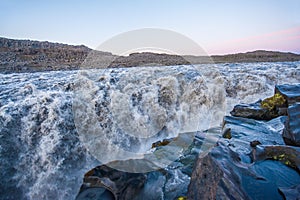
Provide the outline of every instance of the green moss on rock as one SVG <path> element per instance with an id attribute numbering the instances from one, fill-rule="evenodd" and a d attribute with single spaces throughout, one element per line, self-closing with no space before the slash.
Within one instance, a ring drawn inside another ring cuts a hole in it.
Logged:
<path id="1" fill-rule="evenodd" d="M 281 94 L 277 93 L 273 96 L 265 99 L 261 102 L 261 107 L 265 109 L 267 109 L 271 111 L 275 109 L 277 108 L 275 107 L 281 107 L 285 105 L 286 104 L 286 100 Z"/>

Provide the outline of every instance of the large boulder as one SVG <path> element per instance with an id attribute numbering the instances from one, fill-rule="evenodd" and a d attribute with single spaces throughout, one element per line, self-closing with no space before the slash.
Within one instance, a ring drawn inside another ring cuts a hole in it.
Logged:
<path id="1" fill-rule="evenodd" d="M 189 187 L 188 199 L 283 199 L 280 189 L 285 188 L 291 188 L 300 184 L 300 177 L 298 172 L 293 167 L 298 165 L 300 152 L 298 148 L 298 150 L 285 149 L 285 145 L 280 148 L 270 146 L 272 147 L 261 148 L 262 150 L 256 160 L 252 160 L 248 163 L 243 161 L 241 157 L 246 155 L 242 155 L 229 144 L 223 140 L 219 142 L 217 147 L 213 148 L 213 150 L 204 157 L 199 158 L 194 169 Z M 286 194 L 294 197 L 295 200 L 300 194 L 293 189 L 293 193 Z M 287 157 L 285 160 L 277 157 L 281 155 Z M 289 162 L 292 164 L 287 164 L 284 162 Z M 257 151 L 254 147 L 253 152 Z M 275 156 L 278 158 L 273 159 Z"/>
<path id="2" fill-rule="evenodd" d="M 300 148 L 298 147 L 294 147 L 282 145 L 262 145 L 258 147 L 260 148 L 255 149 L 251 152 L 251 156 L 252 160 L 258 162 L 258 161 L 270 159 L 279 161 L 288 166 L 295 169 L 296 171 L 300 172 Z"/>
<path id="3" fill-rule="evenodd" d="M 233 116 L 239 117 L 250 118 L 258 120 L 269 120 L 283 115 L 287 115 L 287 110 L 288 106 L 292 105 L 300 101 L 300 84 L 285 84 L 281 85 L 275 85 L 275 92 L 274 96 L 267 98 L 262 101 L 259 101 L 255 103 L 249 104 L 242 104 L 236 105 L 230 113 Z"/>
<path id="4" fill-rule="evenodd" d="M 239 117 L 250 118 L 258 120 L 269 120 L 275 118 L 279 116 L 278 112 L 275 110 L 270 110 L 266 108 L 261 107 L 261 101 L 258 101 L 258 102 L 250 104 L 242 104 L 236 105 L 230 113 L 233 116 Z"/>
<path id="5" fill-rule="evenodd" d="M 248 104 L 242 104 L 236 105 L 232 111 L 229 113 L 234 116 L 239 117 L 250 118 L 258 120 L 269 120 L 277 117 L 282 115 L 286 115 L 287 105 L 287 101 L 284 96 L 278 93 L 275 93 L 274 96 L 265 99 L 261 101 L 261 100 L 257 101 L 256 103 Z"/>
<path id="6" fill-rule="evenodd" d="M 300 84 L 296 84 L 292 85 L 288 84 L 284 84 L 282 85 L 276 85 L 275 88 L 275 93 L 278 93 L 282 95 L 286 100 L 288 105 L 291 105 L 297 102 L 300 102 Z"/>
<path id="7" fill-rule="evenodd" d="M 145 174 L 139 173 L 128 173 L 116 170 L 104 165 L 100 165 L 102 166 L 97 167 L 85 174 L 83 187 L 82 185 L 81 190 L 76 199 L 78 200 L 89 199 L 88 197 L 92 194 L 99 197 L 99 199 L 118 199 L 121 197 L 124 199 L 128 199 L 138 193 L 145 184 L 147 178 Z"/>
<path id="8" fill-rule="evenodd" d="M 284 187 L 279 188 L 279 190 L 286 200 L 299 200 L 300 189 L 300 185 L 296 185 L 294 186 L 286 188 Z"/>
<path id="9" fill-rule="evenodd" d="M 194 169 L 189 187 L 188 199 L 220 199 L 249 199 L 241 186 L 239 177 L 240 175 L 237 169 L 237 163 L 240 163 L 240 161 L 237 153 L 233 152 L 225 143 L 219 143 L 219 146 L 215 147 L 210 153 L 205 156 L 198 159 Z"/>
<path id="10" fill-rule="evenodd" d="M 238 117 L 229 116 L 225 116 L 223 124 L 223 130 L 230 129 L 231 135 L 231 139 L 227 141 L 235 143 L 239 141 L 248 144 L 246 145 L 235 145 L 235 148 L 243 148 L 245 153 L 250 153 L 251 149 L 249 145 L 251 141 L 258 141 L 264 145 L 283 145 L 285 144 L 280 133 L 281 133 L 284 128 L 284 124 L 286 120 L 286 116 L 282 116 L 266 122 L 258 120 L 251 119 Z"/>
<path id="11" fill-rule="evenodd" d="M 288 107 L 288 116 L 283 133 L 283 137 L 286 143 L 287 144 L 291 145 L 300 146 L 300 103 L 296 103 Z"/>
<path id="12" fill-rule="evenodd" d="M 224 125 L 223 130 L 230 130 L 231 137 L 227 138 L 220 138 L 216 146 L 207 154 L 199 157 L 193 171 L 189 188 L 188 199 L 281 199 L 290 197 L 294 198 L 300 195 L 296 188 L 300 183 L 299 166 L 300 148 L 285 146 L 281 134 L 287 116 L 282 116 L 269 121 L 268 122 L 236 117 L 230 117 L 228 116 L 224 118 Z"/>

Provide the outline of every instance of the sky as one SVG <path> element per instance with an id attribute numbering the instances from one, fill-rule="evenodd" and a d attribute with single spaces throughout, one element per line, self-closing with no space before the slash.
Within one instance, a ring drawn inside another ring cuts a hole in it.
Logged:
<path id="1" fill-rule="evenodd" d="M 251 51 L 260 49 L 300 53 L 300 0 L 294 0 L 194 0 L 115 0 L 99 1 L 67 0 L 0 0 L 0 36 L 9 38 L 22 39 L 27 39 L 56 42 L 71 44 L 82 44 L 94 49 L 104 42 L 119 34 L 130 31 L 145 28 L 167 29 L 181 34 L 193 40 L 209 54 L 225 54 Z M 181 54 L 189 54 L 182 50 Z"/>

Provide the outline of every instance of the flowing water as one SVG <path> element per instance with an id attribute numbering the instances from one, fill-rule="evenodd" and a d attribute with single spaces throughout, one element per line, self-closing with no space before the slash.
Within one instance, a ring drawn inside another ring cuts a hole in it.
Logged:
<path id="1" fill-rule="evenodd" d="M 0 74 L 0 164 L 1 170 L 0 199 L 74 199 L 79 191 L 84 173 L 101 163 L 137 158 L 143 158 L 151 153 L 151 143 L 166 138 L 176 137 L 181 133 L 200 131 L 219 126 L 224 115 L 228 114 L 236 103 L 249 103 L 273 95 L 275 85 L 286 83 L 300 83 L 300 62 L 253 63 L 185 66 L 158 67 L 115 69 L 104 69 L 81 71 L 57 71 L 36 73 L 8 74 Z M 157 166 L 162 167 L 170 162 Z"/>

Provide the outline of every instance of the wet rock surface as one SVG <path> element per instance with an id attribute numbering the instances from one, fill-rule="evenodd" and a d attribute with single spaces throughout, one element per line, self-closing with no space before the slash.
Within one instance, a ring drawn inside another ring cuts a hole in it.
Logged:
<path id="1" fill-rule="evenodd" d="M 276 110 L 271 110 L 271 111 L 265 108 L 262 108 L 261 105 L 261 101 L 258 101 L 258 102 L 251 104 L 242 104 L 236 105 L 232 111 L 229 113 L 232 115 L 238 117 L 250 118 L 260 120 L 269 120 L 279 116 L 278 112 L 274 111 Z"/>
<path id="2" fill-rule="evenodd" d="M 284 146 L 278 145 L 266 146 L 262 145 L 257 148 L 258 149 L 253 149 L 251 156 L 252 160 L 252 161 L 256 161 L 267 160 L 267 159 L 272 160 L 276 160 L 294 169 L 299 172 L 300 172 L 300 148 L 298 147 Z"/>
<path id="3" fill-rule="evenodd" d="M 300 103 L 297 103 L 290 106 L 289 105 L 288 112 L 288 117 L 287 119 L 285 128 L 283 133 L 283 137 L 286 143 L 291 145 L 300 146 Z"/>
<path id="4" fill-rule="evenodd" d="M 269 120 L 275 118 L 279 116 L 286 115 L 288 114 L 288 107 L 300 101 L 300 84 L 286 84 L 282 85 L 275 85 L 275 92 L 274 96 L 249 104 L 242 104 L 236 105 L 230 113 L 233 116 L 239 117 L 250 118 L 260 120 Z"/>
<path id="5" fill-rule="evenodd" d="M 282 124 L 279 129 L 274 128 L 274 122 L 282 122 L 284 118 L 280 117 L 268 122 L 263 122 L 251 119 L 232 117 L 225 117 L 225 128 L 231 128 L 232 139 L 221 138 L 218 142 L 218 146 L 213 148 L 205 157 L 200 157 L 195 165 L 192 175 L 188 195 L 189 199 L 279 199 L 283 199 L 279 192 L 279 188 L 284 187 L 291 187 L 300 184 L 300 178 L 298 169 L 300 154 L 300 148 L 285 146 L 280 133 L 283 128 Z M 251 145 L 254 141 L 257 145 Z"/>
<path id="6" fill-rule="evenodd" d="M 188 194 L 188 199 L 299 199 L 300 195 L 300 173 L 299 169 L 300 163 L 300 147 L 288 146 L 288 144 L 298 145 L 297 141 L 300 124 L 299 123 L 299 103 L 296 97 L 299 93 L 294 89 L 299 86 L 276 86 L 275 92 L 278 93 L 280 88 L 280 95 L 284 96 L 289 105 L 287 110 L 288 116 L 277 116 L 268 117 L 262 110 L 259 103 L 235 107 L 231 114 L 236 116 L 227 116 L 224 118 L 223 133 L 223 137 L 218 141 L 217 145 L 205 157 L 199 157 L 192 173 Z M 277 98 L 275 93 L 274 98 L 268 100 Z M 261 119 L 256 120 L 252 118 Z"/>
<path id="7" fill-rule="evenodd" d="M 279 188 L 279 192 L 283 195 L 286 200 L 295 200 L 293 199 L 299 200 L 300 198 L 299 196 L 300 192 L 300 185 L 295 185 L 297 186 L 293 186 L 288 188 L 281 187 L 283 188 Z"/>
<path id="8" fill-rule="evenodd" d="M 275 88 L 275 93 L 278 93 L 285 97 L 287 101 L 288 105 L 291 105 L 297 102 L 300 102 L 300 84 L 294 84 L 292 85 L 288 84 L 284 84 L 282 85 L 276 85 Z"/>

